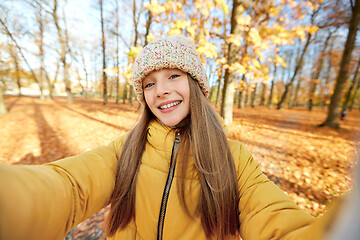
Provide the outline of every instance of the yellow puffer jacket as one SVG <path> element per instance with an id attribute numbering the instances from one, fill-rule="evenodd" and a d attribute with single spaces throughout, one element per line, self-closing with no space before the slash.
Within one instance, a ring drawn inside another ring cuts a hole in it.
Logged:
<path id="1" fill-rule="evenodd" d="M 110 144 L 76 156 L 39 166 L 0 166 L 0 240 L 7 240 L 34 239 L 41 240 L 62 239 L 72 228 L 108 204 L 114 185 L 118 159 L 126 134 Z M 243 239 L 248 240 L 275 239 L 320 239 L 327 221 L 314 221 L 314 218 L 302 210 L 295 204 L 274 184 L 268 180 L 250 154 L 240 142 L 228 141 L 235 161 L 240 195 L 240 201 L 239 205 L 241 226 L 240 233 Z M 113 239 L 156 239 L 159 211 L 165 184 L 168 176 L 171 153 L 175 135 L 174 131 L 160 124 L 156 121 L 152 121 L 149 127 L 148 139 L 137 179 L 136 200 L 136 218 L 125 230 L 117 232 Z M 199 217 L 194 219 L 189 218 L 181 206 L 177 194 L 177 183 L 178 175 L 176 170 L 166 209 L 166 215 L 164 223 L 163 239 L 206 239 Z M 193 180 L 192 188 L 186 200 L 191 210 L 195 209 L 199 193 L 199 184 L 193 175 L 194 165 L 189 165 L 189 173 L 186 177 L 188 183 Z"/>

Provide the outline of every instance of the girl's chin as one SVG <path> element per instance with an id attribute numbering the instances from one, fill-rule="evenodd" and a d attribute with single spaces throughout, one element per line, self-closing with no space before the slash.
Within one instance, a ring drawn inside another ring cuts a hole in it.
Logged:
<path id="1" fill-rule="evenodd" d="M 188 122 L 189 117 L 184 117 L 186 118 L 171 121 L 167 120 L 163 121 L 162 120 L 158 118 L 158 121 L 162 124 L 164 125 L 172 128 L 181 127 L 185 126 Z"/>

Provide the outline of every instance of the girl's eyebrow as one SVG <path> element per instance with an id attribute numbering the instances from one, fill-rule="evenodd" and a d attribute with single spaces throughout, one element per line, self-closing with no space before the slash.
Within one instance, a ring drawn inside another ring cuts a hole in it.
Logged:
<path id="1" fill-rule="evenodd" d="M 143 82 L 148 81 L 154 80 L 154 78 L 148 76 L 144 78 L 143 81 Z"/>

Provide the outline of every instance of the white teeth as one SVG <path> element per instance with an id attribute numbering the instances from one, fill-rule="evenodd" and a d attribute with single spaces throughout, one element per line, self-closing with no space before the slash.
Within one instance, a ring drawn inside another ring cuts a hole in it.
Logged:
<path id="1" fill-rule="evenodd" d="M 181 101 L 176 101 L 178 102 L 175 102 L 158 107 L 161 109 L 166 109 L 176 105 L 180 104 Z"/>

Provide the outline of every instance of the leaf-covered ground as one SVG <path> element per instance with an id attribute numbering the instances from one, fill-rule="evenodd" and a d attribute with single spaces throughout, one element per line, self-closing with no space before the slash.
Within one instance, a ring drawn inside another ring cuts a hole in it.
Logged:
<path id="1" fill-rule="evenodd" d="M 234 108 L 234 123 L 228 126 L 230 132 L 229 137 L 243 142 L 250 150 L 268 177 L 287 193 L 294 201 L 313 215 L 321 214 L 329 201 L 334 197 L 348 191 L 351 187 L 351 170 L 357 155 L 356 146 L 360 131 L 360 113 L 357 109 L 349 113 L 345 121 L 341 121 L 341 130 L 315 127 L 326 118 L 326 109 L 315 109 L 312 113 L 303 108 L 278 110 L 261 107 L 240 109 Z M 37 98 L 6 96 L 5 101 L 9 113 L 0 117 L 0 162 L 8 164 L 39 164 L 52 161 L 77 154 L 109 142 L 130 129 L 138 118 L 137 103 L 132 107 L 126 104 L 115 104 L 111 99 L 108 105 L 104 106 L 101 99 L 89 99 L 75 98 L 75 103 L 71 105 L 66 104 L 66 98 L 41 101 Z M 65 239 L 103 239 L 104 219 L 107 209 L 104 209 L 79 225 Z"/>

